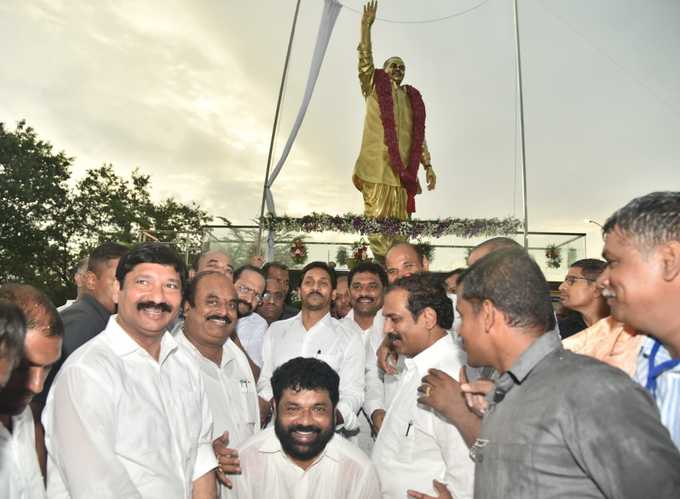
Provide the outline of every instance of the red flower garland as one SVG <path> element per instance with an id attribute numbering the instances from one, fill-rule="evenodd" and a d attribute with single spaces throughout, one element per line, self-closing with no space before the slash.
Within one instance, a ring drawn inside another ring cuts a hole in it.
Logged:
<path id="1" fill-rule="evenodd" d="M 412 114 L 412 139 L 408 165 L 404 165 L 399 152 L 394 113 L 394 108 L 390 78 L 384 70 L 378 69 L 374 71 L 374 80 L 384 132 L 384 142 L 387 146 L 391 167 L 400 180 L 407 193 L 407 213 L 415 213 L 415 198 L 418 188 L 418 181 L 417 176 L 424 139 L 425 121 L 425 107 L 421 95 L 418 90 L 409 85 L 404 85 L 411 104 Z"/>

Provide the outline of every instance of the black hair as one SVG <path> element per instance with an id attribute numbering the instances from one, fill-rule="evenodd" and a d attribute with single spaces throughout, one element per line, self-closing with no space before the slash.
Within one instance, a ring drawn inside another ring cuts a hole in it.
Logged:
<path id="1" fill-rule="evenodd" d="M 87 270 L 94 273 L 99 276 L 102 265 L 106 265 L 111 260 L 119 259 L 125 255 L 129 250 L 126 246 L 115 242 L 108 241 L 95 248 L 89 255 L 87 262 Z"/>
<path id="2" fill-rule="evenodd" d="M 171 247 L 161 243 L 155 242 L 146 242 L 135 247 L 126 254 L 120 258 L 118 266 L 116 270 L 116 278 L 119 282 L 120 288 L 123 288 L 125 276 L 135 267 L 140 264 L 149 263 L 164 265 L 173 267 L 179 275 L 182 287 L 186 283 L 187 279 L 187 270 L 184 262 Z"/>
<path id="3" fill-rule="evenodd" d="M 348 275 L 348 285 L 351 286 L 353 278 L 356 274 L 361 273 L 369 273 L 373 274 L 377 276 L 381 282 L 384 288 L 386 288 L 388 284 L 388 280 L 386 272 L 383 267 L 379 264 L 374 262 L 367 261 L 363 261 L 358 263 L 355 267 L 351 269 Z"/>
<path id="4" fill-rule="evenodd" d="M 272 268 L 281 269 L 279 270 L 287 271 L 289 270 L 288 266 L 280 262 L 274 261 L 270 262 L 266 262 L 262 268 L 262 272 L 264 273 L 266 277 L 268 277 L 269 269 Z"/>
<path id="5" fill-rule="evenodd" d="M 300 283 L 304 280 L 306 273 L 310 270 L 317 268 L 324 270 L 329 276 L 331 281 L 331 286 L 333 290 L 336 289 L 337 283 L 337 275 L 334 269 L 324 262 L 320 261 L 311 262 L 304 267 L 301 272 L 301 278 Z"/>
<path id="6" fill-rule="evenodd" d="M 443 278 L 445 280 L 455 275 L 457 275 L 462 274 L 465 270 L 465 268 L 461 267 L 459 268 L 457 268 L 445 274 Z"/>
<path id="7" fill-rule="evenodd" d="M 451 329 L 454 320 L 453 309 L 453 305 L 451 299 L 447 296 L 446 291 L 441 285 L 441 280 L 433 274 L 426 272 L 419 272 L 407 277 L 403 277 L 398 279 L 387 289 L 387 293 L 397 289 L 405 289 L 408 293 L 408 297 L 407 308 L 415 321 L 422 311 L 428 307 L 434 310 L 437 315 L 437 324 L 444 329 Z"/>
<path id="8" fill-rule="evenodd" d="M 26 321 L 24 315 L 19 307 L 15 304 L 4 300 L 0 300 L 0 357 L 4 358 L 15 359 L 21 357 L 23 349 L 24 340 L 26 332 Z"/>
<path id="9" fill-rule="evenodd" d="M 233 281 L 236 282 L 244 271 L 251 271 L 256 273 L 263 277 L 266 282 L 266 276 L 262 269 L 252 265 L 246 264 L 234 271 L 233 277 Z"/>
<path id="10" fill-rule="evenodd" d="M 9 283 L 0 287 L 0 300 L 4 300 L 17 306 L 21 311 L 24 317 L 26 324 L 26 329 L 39 329 L 43 331 L 46 336 L 54 336 L 63 337 L 64 333 L 64 324 L 56 308 L 47 296 L 35 287 L 25 284 Z"/>
<path id="11" fill-rule="evenodd" d="M 285 389 L 291 389 L 297 392 L 304 390 L 326 390 L 334 408 L 337 404 L 339 399 L 339 375 L 325 362 L 315 358 L 296 357 L 290 360 L 275 369 L 271 378 L 271 382 L 275 404 L 279 402 Z"/>
<path id="12" fill-rule="evenodd" d="M 634 199 L 618 210 L 607 219 L 602 230 L 604 236 L 618 227 L 625 234 L 635 240 L 642 250 L 650 250 L 659 245 L 672 241 L 680 241 L 680 191 L 662 191 L 648 194 Z"/>
<path id="13" fill-rule="evenodd" d="M 549 286 L 540 268 L 522 247 L 495 250 L 481 258 L 462 274 L 458 283 L 463 285 L 462 298 L 470 302 L 475 310 L 479 311 L 483 301 L 488 300 L 503 313 L 509 326 L 517 328 L 540 328 L 542 333 L 555 328 L 555 319 L 550 297 Z"/>
<path id="14" fill-rule="evenodd" d="M 597 259 L 586 258 L 576 261 L 569 266 L 581 269 L 583 276 L 591 281 L 595 281 L 605 269 L 607 265 L 605 261 Z"/>

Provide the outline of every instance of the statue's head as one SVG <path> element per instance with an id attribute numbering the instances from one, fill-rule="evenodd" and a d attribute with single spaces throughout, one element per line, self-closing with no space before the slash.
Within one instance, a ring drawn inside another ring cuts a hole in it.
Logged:
<path id="1" fill-rule="evenodd" d="M 400 85 L 404 77 L 405 73 L 405 65 L 402 59 L 398 56 L 394 56 L 386 60 L 383 66 L 384 70 L 393 81 L 398 85 Z"/>

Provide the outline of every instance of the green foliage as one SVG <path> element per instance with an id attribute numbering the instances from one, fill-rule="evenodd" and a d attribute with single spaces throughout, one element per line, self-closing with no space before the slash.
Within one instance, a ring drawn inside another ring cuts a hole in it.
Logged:
<path id="1" fill-rule="evenodd" d="M 195 204 L 186 205 L 169 198 L 154 204 L 150 196 L 151 185 L 150 177 L 135 170 L 128 179 L 117 175 L 110 163 L 90 170 L 70 188 L 72 158 L 66 156 L 63 152 L 55 153 L 50 144 L 40 139 L 32 128 L 21 120 L 13 132 L 0 123 L 0 198 L 2 205 L 0 212 L 0 282 L 17 281 L 31 284 L 45 291 L 58 305 L 75 294 L 69 272 L 80 257 L 102 242 L 109 240 L 132 244 L 144 239 L 154 238 L 171 243 L 183 252 L 200 246 L 202 225 L 210 221 L 210 217 Z"/>

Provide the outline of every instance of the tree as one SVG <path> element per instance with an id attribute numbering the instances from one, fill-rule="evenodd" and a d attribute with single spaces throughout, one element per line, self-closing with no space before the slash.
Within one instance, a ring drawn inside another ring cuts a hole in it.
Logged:
<path id="1" fill-rule="evenodd" d="M 174 245 L 179 251 L 187 253 L 201 243 L 201 227 L 212 219 L 196 203 L 187 205 L 170 198 L 154 203 L 150 197 L 151 178 L 135 170 L 128 179 L 118 176 L 110 163 L 90 170 L 70 189 L 72 159 L 61 152 L 55 154 L 50 144 L 40 139 L 32 128 L 21 120 L 13 132 L 0 125 L 0 282 L 15 281 L 31 284 L 43 290 L 58 304 L 74 294 L 70 271 L 79 259 L 97 245 L 107 240 L 130 244 L 149 238 L 156 238 Z"/>

